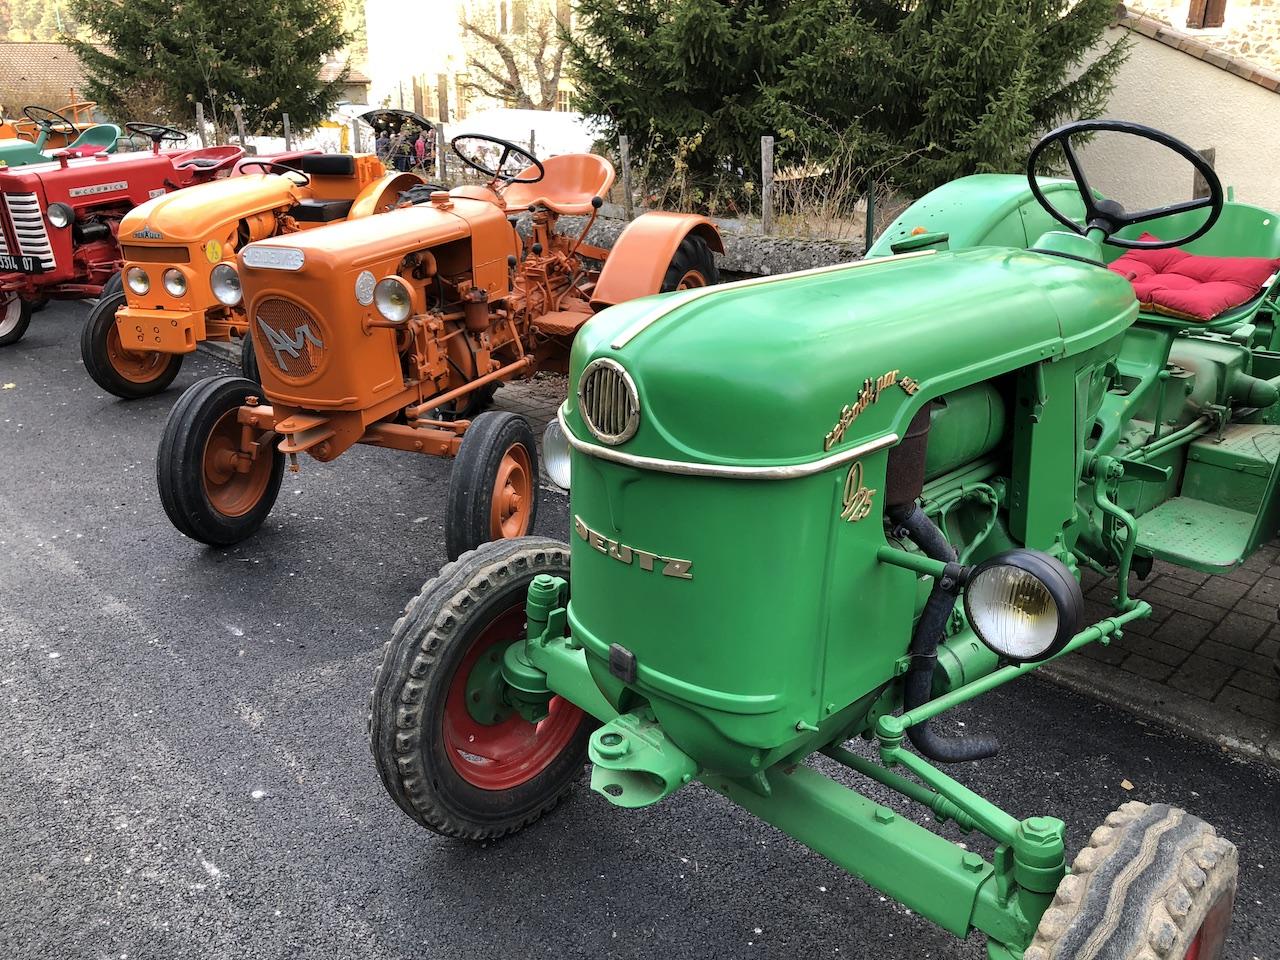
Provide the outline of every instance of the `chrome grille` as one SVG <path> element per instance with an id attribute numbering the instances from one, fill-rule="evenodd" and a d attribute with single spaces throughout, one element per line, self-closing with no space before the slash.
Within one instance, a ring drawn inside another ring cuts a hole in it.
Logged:
<path id="1" fill-rule="evenodd" d="M 45 223 L 45 218 L 38 199 L 34 193 L 4 194 L 13 227 L 17 250 L 3 252 L 31 256 L 39 259 L 45 270 L 52 270 L 56 264 Z"/>
<path id="2" fill-rule="evenodd" d="M 600 358 L 588 364 L 581 377 L 578 389 L 579 410 L 590 431 L 602 442 L 612 445 L 620 444 L 631 438 L 638 428 L 640 416 L 638 396 L 634 381 L 621 365 L 609 358 Z"/>
<path id="3" fill-rule="evenodd" d="M 291 301 L 279 298 L 267 298 L 259 304 L 255 316 L 256 324 L 252 331 L 257 355 L 268 360 L 285 378 L 302 379 L 314 373 L 323 362 L 324 352 L 323 331 L 316 319 L 305 309 Z"/>

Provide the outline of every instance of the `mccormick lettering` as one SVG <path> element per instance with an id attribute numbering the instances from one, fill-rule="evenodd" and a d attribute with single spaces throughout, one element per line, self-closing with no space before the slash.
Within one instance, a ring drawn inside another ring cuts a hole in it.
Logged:
<path id="1" fill-rule="evenodd" d="M 127 181 L 116 181 L 118 182 L 100 184 L 83 187 L 73 188 L 68 191 L 69 197 L 78 197 L 94 195 L 123 190 L 127 190 L 129 185 Z"/>
<path id="2" fill-rule="evenodd" d="M 652 572 L 657 564 L 661 564 L 661 572 L 663 576 L 684 579 L 693 579 L 691 568 L 692 561 L 666 557 L 634 548 L 603 536 L 597 532 L 590 529 L 581 518 L 575 515 L 574 526 L 578 535 L 594 549 L 622 563 L 630 565 L 637 561 L 640 569 Z"/>
<path id="3" fill-rule="evenodd" d="M 866 378 L 853 405 L 845 405 L 841 410 L 837 423 L 825 437 L 823 449 L 827 451 L 842 440 L 848 428 L 858 416 L 879 399 L 881 392 L 896 383 L 906 394 L 911 395 L 917 392 L 919 386 L 912 378 L 900 375 L 900 370 L 892 370 L 876 378 Z"/>

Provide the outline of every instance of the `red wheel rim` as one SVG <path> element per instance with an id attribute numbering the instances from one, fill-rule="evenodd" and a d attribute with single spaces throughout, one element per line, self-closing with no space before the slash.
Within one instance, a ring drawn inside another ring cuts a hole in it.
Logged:
<path id="1" fill-rule="evenodd" d="M 701 272 L 695 269 L 690 269 L 684 274 L 676 286 L 675 290 L 681 290 L 704 287 L 707 286 L 707 281 Z"/>
<path id="2" fill-rule="evenodd" d="M 1231 889 L 1221 894 L 1210 909 L 1183 956 L 1183 960 L 1220 960 L 1224 955 L 1227 929 L 1230 923 L 1234 897 L 1234 884 Z"/>
<path id="3" fill-rule="evenodd" d="M 251 511 L 262 499 L 270 482 L 273 466 L 270 451 L 263 452 L 251 462 L 247 472 L 241 472 L 236 468 L 237 460 L 242 456 L 241 445 L 242 432 L 238 417 L 240 408 L 232 408 L 219 418 L 207 438 L 202 468 L 204 490 L 211 506 L 222 515 L 228 517 L 240 517 Z"/>
<path id="4" fill-rule="evenodd" d="M 486 790 L 508 790 L 528 782 L 546 769 L 570 743 L 579 727 L 583 714 L 578 707 L 558 696 L 551 697 L 548 716 L 535 725 L 514 712 L 496 724 L 484 725 L 472 717 L 466 706 L 467 684 L 472 670 L 483 657 L 501 657 L 507 646 L 519 638 L 524 624 L 525 610 L 523 601 L 496 618 L 481 632 L 463 658 L 450 685 L 443 711 L 443 743 L 451 765 L 461 778 L 473 786 Z"/>
<path id="5" fill-rule="evenodd" d="M 527 534 L 534 491 L 530 456 L 523 444 L 513 444 L 504 454 L 497 471 L 491 501 L 491 524 L 490 535 L 492 540 L 517 538 Z"/>

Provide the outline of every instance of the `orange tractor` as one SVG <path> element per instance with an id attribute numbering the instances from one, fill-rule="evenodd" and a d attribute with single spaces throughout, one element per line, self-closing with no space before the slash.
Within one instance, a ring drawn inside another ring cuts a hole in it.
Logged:
<path id="1" fill-rule="evenodd" d="M 236 165 L 239 176 L 160 196 L 136 207 L 123 218 L 119 230 L 123 261 L 120 272 L 109 280 L 82 330 L 81 351 L 86 370 L 101 388 L 129 400 L 162 392 L 176 376 L 186 354 L 193 352 L 201 340 L 227 342 L 242 337 L 241 362 L 245 377 L 258 379 L 236 263 L 236 252 L 249 242 L 387 211 L 397 204 L 401 193 L 423 181 L 414 174 L 388 174 L 376 156 L 306 154 L 244 159 Z"/>
<path id="2" fill-rule="evenodd" d="M 488 182 L 444 190 L 411 190 L 412 205 L 381 215 L 248 244 L 239 253 L 239 274 L 262 386 L 240 377 L 212 377 L 184 392 L 166 422 L 157 458 L 158 485 L 166 513 L 181 533 L 219 547 L 242 541 L 262 525 L 276 498 L 287 456 L 296 468 L 299 452 L 326 463 L 358 443 L 457 459 L 447 495 L 446 546 L 450 558 L 487 540 L 527 535 L 534 523 L 539 495 L 538 453 L 530 424 L 516 413 L 484 411 L 500 383 L 544 371 L 565 371 L 575 333 L 596 311 L 625 300 L 718 282 L 713 252 L 724 252 L 719 232 L 707 217 L 651 211 L 629 224 L 610 251 L 584 242 L 616 174 L 608 161 L 592 154 L 569 154 L 540 161 L 524 148 L 496 138 L 473 135 L 454 138 L 453 151 Z M 561 216 L 583 216 L 582 227 L 566 233 L 555 229 Z M 528 237 L 516 228 L 528 212 Z"/>

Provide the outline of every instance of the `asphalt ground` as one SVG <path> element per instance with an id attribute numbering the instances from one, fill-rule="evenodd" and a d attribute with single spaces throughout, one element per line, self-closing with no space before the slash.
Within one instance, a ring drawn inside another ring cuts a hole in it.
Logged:
<path id="1" fill-rule="evenodd" d="M 979 936 L 960 943 L 697 784 L 646 811 L 622 812 L 582 786 L 551 816 L 512 839 L 479 847 L 430 835 L 404 817 L 383 791 L 364 743 L 365 702 L 378 651 L 403 603 L 440 567 L 446 462 L 369 448 L 287 475 L 277 509 L 260 535 L 235 550 L 212 551 L 180 536 L 165 518 L 154 487 L 154 451 L 167 409 L 196 377 L 232 371 L 203 353 L 191 357 L 172 389 L 157 398 L 127 404 L 105 395 L 84 375 L 77 346 L 85 305 L 54 304 L 36 317 L 25 340 L 0 352 L 0 786 L 0 956 L 20 958 L 277 958 L 769 957 L 898 958 L 986 956 Z M 950 772 L 1018 816 L 1048 813 L 1065 819 L 1072 853 L 1113 807 L 1131 799 L 1172 801 L 1213 822 L 1241 848 L 1241 880 L 1228 957 L 1272 960 L 1280 955 L 1280 775 L 1032 677 L 955 712 L 946 722 L 1000 734 L 1006 746 L 1000 757 Z M 547 496 L 538 532 L 565 535 L 566 501 Z"/>

